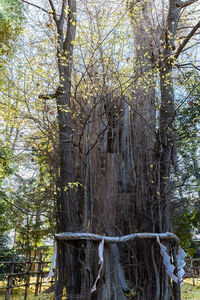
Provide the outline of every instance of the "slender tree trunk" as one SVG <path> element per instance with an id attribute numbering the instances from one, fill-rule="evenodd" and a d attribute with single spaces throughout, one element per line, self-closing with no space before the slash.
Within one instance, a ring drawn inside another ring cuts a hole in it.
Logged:
<path id="1" fill-rule="evenodd" d="M 75 173 L 75 160 L 74 143 L 73 139 L 74 135 L 71 112 L 71 80 L 73 57 L 73 46 L 75 38 L 76 26 L 76 0 L 63 0 L 60 11 L 59 18 L 53 0 L 48 0 L 52 10 L 52 14 L 57 28 L 57 54 L 59 77 L 59 85 L 55 94 L 57 103 L 59 134 L 59 155 L 60 159 L 59 166 L 59 180 L 57 189 L 59 193 L 57 199 L 57 231 L 59 232 L 80 231 L 80 220 L 78 208 L 77 197 L 74 183 L 76 178 Z M 80 294 L 81 287 L 80 266 L 79 258 L 80 252 L 78 249 L 78 243 L 70 243 L 70 245 L 64 243 L 58 242 L 57 253 L 57 275 L 55 289 L 55 299 L 62 299 L 63 292 L 63 288 L 66 287 L 67 295 L 67 299 L 78 299 Z"/>

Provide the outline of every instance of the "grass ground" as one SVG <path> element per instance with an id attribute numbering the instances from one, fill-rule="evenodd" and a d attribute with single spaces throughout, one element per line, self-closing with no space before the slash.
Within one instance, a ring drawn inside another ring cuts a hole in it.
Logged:
<path id="1" fill-rule="evenodd" d="M 52 300 L 54 299 L 53 294 L 48 295 L 46 294 L 39 296 L 34 296 L 34 293 L 29 292 L 28 295 L 27 300 L 31 300 L 35 299 L 40 300 Z M 14 291 L 11 297 L 11 300 L 24 300 L 24 290 L 20 289 Z M 0 300 L 4 300 L 5 299 L 5 295 L 0 295 Z"/>
<path id="2" fill-rule="evenodd" d="M 182 293 L 182 300 L 200 300 L 200 279 L 195 279 L 195 286 L 193 286 L 193 284 L 192 279 L 186 279 L 183 284 L 181 289 Z M 28 295 L 28 299 L 26 300 L 34 300 L 32 299 L 39 300 L 52 300 L 54 299 L 54 295 L 52 294 L 45 294 L 38 296 L 34 296 L 34 291 L 30 289 Z M 24 289 L 20 288 L 13 290 L 13 295 L 11 296 L 11 300 L 23 300 L 24 298 Z M 0 295 L 0 300 L 4 300 L 5 298 L 5 296 L 2 292 Z"/>
<path id="3" fill-rule="evenodd" d="M 35 285 L 32 285 L 29 287 L 27 300 L 34 300 L 32 299 L 39 300 L 52 300 L 54 299 L 53 294 L 45 294 L 38 296 L 36 296 L 34 295 L 35 291 Z M 12 300 L 24 300 L 24 291 L 25 291 L 24 287 L 19 287 L 21 288 L 14 288 L 12 292 L 11 299 Z M 0 300 L 5 300 L 5 290 L 0 290 Z M 45 284 L 45 280 L 42 286 L 42 292 L 50 286 L 49 283 L 46 287 Z M 0 282 L 0 286 L 6 286 L 7 284 L 7 282 Z M 30 277 L 30 282 L 35 282 L 37 278 L 33 277 L 31 279 Z"/>
<path id="4" fill-rule="evenodd" d="M 184 284 L 182 286 L 181 290 L 182 296 L 182 300 L 200 300 L 200 279 L 195 279 L 195 286 L 193 286 L 193 282 L 192 279 L 185 279 Z"/>

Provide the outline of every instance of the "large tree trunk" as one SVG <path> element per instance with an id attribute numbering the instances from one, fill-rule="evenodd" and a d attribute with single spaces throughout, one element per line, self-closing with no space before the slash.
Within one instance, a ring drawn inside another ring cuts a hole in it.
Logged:
<path id="1" fill-rule="evenodd" d="M 132 196 L 131 200 L 132 212 L 135 217 L 132 220 L 129 230 L 139 232 L 164 232 L 169 231 L 170 217 L 170 191 L 169 182 L 172 153 L 174 146 L 174 134 L 172 127 L 174 108 L 172 73 L 172 61 L 170 61 L 172 53 L 171 44 L 165 45 L 163 55 L 160 60 L 160 71 L 161 107 L 159 117 L 159 124 L 156 124 L 155 97 L 155 88 L 158 71 L 156 67 L 159 58 L 158 54 L 160 50 L 159 39 L 159 33 L 153 25 L 152 16 L 152 1 L 145 1 L 131 2 L 130 8 L 134 39 L 135 53 L 135 71 L 136 83 L 133 87 L 132 110 L 132 133 L 131 131 L 133 158 L 135 168 L 136 180 L 135 185 L 132 189 Z M 130 279 L 137 290 L 137 299 L 140 300 L 146 299 L 167 300 L 171 299 L 171 293 L 172 289 L 169 278 L 163 265 L 158 246 L 155 242 L 149 241 L 139 241 L 131 246 L 134 253 L 131 263 L 135 266 Z M 171 22 L 175 28 L 176 26 L 179 10 L 176 6 L 175 1 L 171 1 L 169 8 L 167 23 L 168 22 L 165 34 L 169 36 L 169 30 L 174 38 L 175 30 L 170 28 Z M 169 242 L 165 244 L 170 249 Z M 160 126 L 156 131 L 156 125 Z"/>
<path id="2" fill-rule="evenodd" d="M 86 151 L 89 156 L 90 167 L 87 174 L 89 196 L 87 204 L 91 211 L 87 212 L 88 224 L 88 229 L 93 232 L 110 235 L 121 234 L 128 234 L 134 232 L 145 232 L 162 233 L 170 230 L 170 200 L 171 196 L 170 177 L 171 167 L 176 165 L 176 157 L 175 132 L 173 126 L 174 114 L 174 98 L 172 68 L 174 61 L 173 57 L 174 41 L 180 13 L 181 1 L 177 0 L 169 0 L 167 17 L 163 14 L 161 24 L 153 20 L 154 0 L 136 1 L 132 0 L 129 5 L 134 41 L 134 76 L 131 101 L 124 97 L 102 97 L 93 104 L 91 119 L 90 142 L 95 144 L 90 147 L 91 151 Z M 144 300 L 180 300 L 180 289 L 179 284 L 172 283 L 166 271 L 160 251 L 160 247 L 157 241 L 149 240 L 138 240 L 120 247 L 121 260 L 126 268 L 125 272 L 130 286 L 136 293 L 131 299 Z M 121 270 L 119 260 L 114 260 L 115 256 L 111 248 L 105 248 L 104 265 L 95 295 L 88 294 L 88 299 L 107 300 L 125 299 L 124 293 L 127 289 L 120 280 Z M 98 272 L 94 262 L 98 260 L 92 252 L 91 243 L 86 255 L 85 274 L 94 281 Z M 175 246 L 171 241 L 164 243 L 175 265 L 177 263 Z M 155 107 L 156 97 L 156 84 L 160 91 L 157 112 Z M 91 289 L 91 279 L 87 288 Z"/>
<path id="3" fill-rule="evenodd" d="M 131 105 L 132 110 L 131 115 L 131 142 L 136 180 L 131 190 L 132 198 L 131 196 L 132 219 L 129 228 L 130 232 L 162 232 L 161 223 L 162 225 L 162 217 L 160 209 L 159 196 L 158 194 L 159 190 L 157 174 L 159 170 L 155 154 L 156 130 L 155 90 L 156 78 L 156 72 L 154 69 L 156 50 L 156 38 L 152 28 L 151 9 L 151 1 L 140 1 L 130 8 L 134 39 L 135 65 L 134 64 L 136 82 L 133 86 Z M 138 241 L 130 246 L 134 254 L 130 262 L 134 267 L 129 279 L 136 288 L 137 292 L 137 299 L 155 300 L 164 299 L 162 290 L 163 280 L 161 260 L 158 247 L 154 241 Z"/>
<path id="4" fill-rule="evenodd" d="M 57 208 L 57 232 L 74 232 L 82 230 L 107 235 L 122 235 L 137 232 L 149 232 L 158 233 L 170 231 L 170 186 L 169 182 L 171 165 L 175 162 L 175 135 L 173 127 L 174 109 L 174 102 L 172 68 L 173 63 L 172 52 L 177 25 L 180 13 L 181 1 L 177 0 L 169 0 L 169 8 L 165 27 L 160 30 L 153 20 L 152 14 L 153 0 L 130 0 L 129 8 L 134 40 L 134 76 L 131 100 L 121 95 L 117 97 L 108 92 L 98 98 L 93 98 L 88 101 L 83 100 L 85 119 L 83 114 L 77 122 L 80 135 L 74 131 L 71 110 L 71 81 L 73 54 L 73 42 L 75 38 L 75 30 L 76 0 L 61 0 L 62 6 L 57 14 L 52 0 L 49 1 L 57 30 L 57 54 L 59 77 L 59 87 L 53 96 L 57 101 L 60 155 Z M 89 241 L 85 243 L 74 242 L 66 243 L 58 242 L 57 269 L 55 299 L 62 299 L 63 287 L 67 288 L 67 299 L 98 300 L 126 300 L 125 294 L 128 290 L 120 262 L 126 267 L 125 271 L 132 293 L 128 296 L 138 300 L 163 300 L 180 299 L 180 292 L 178 284 L 173 286 L 165 270 L 157 240 L 136 240 L 123 246 L 119 246 L 120 258 L 116 245 L 106 245 L 104 251 L 104 261 L 96 291 L 91 294 L 91 290 L 99 271 L 98 262 L 98 247 L 97 243 Z M 160 108 L 156 113 L 155 102 L 155 88 L 160 74 Z M 176 263 L 176 255 L 174 245 L 170 242 L 165 242 L 168 251 Z M 76 173 L 85 188 L 77 195 L 75 189 Z M 75 155 L 74 144 L 78 140 L 80 153 Z M 81 227 L 79 212 L 81 212 L 83 222 Z M 162 47 L 160 43 L 160 36 L 162 36 Z"/>
<path id="5" fill-rule="evenodd" d="M 122 109 L 122 117 L 124 113 L 124 105 L 121 98 L 115 100 L 111 95 L 97 99 L 93 99 L 92 107 L 96 107 L 91 115 L 90 134 L 90 143 L 89 148 L 93 147 L 88 154 L 90 163 L 89 178 L 89 184 L 87 188 L 90 193 L 90 197 L 88 197 L 88 210 L 87 214 L 89 227 L 88 228 L 90 232 L 107 235 L 115 235 L 119 233 L 116 226 L 117 222 L 117 211 L 119 195 L 119 167 L 121 163 L 122 156 L 121 149 L 121 134 L 123 123 L 120 118 L 116 118 L 118 112 Z M 128 291 L 128 287 L 121 281 L 124 275 L 120 266 L 117 247 L 115 245 L 105 246 L 104 255 L 104 262 L 100 278 L 97 284 L 97 290 L 91 294 L 91 289 L 98 274 L 98 264 L 97 245 L 93 245 L 91 250 L 91 243 L 87 243 L 84 278 L 87 277 L 86 284 L 84 289 L 88 291 L 87 295 L 83 292 L 82 299 L 102 300 L 100 299 L 109 300 L 125 300 L 124 291 Z M 101 134 L 97 140 L 97 136 L 100 132 Z"/>
<path id="6" fill-rule="evenodd" d="M 159 71 L 157 65 L 159 43 L 158 34 L 154 29 L 151 17 L 152 8 L 151 1 L 138 1 L 133 7 L 133 1 L 130 8 L 134 39 L 134 51 L 135 55 L 134 76 L 131 101 L 123 97 L 116 98 L 111 95 L 94 100 L 91 117 L 89 154 L 90 167 L 89 172 L 88 189 L 90 196 L 87 203 L 91 210 L 87 214 L 89 221 L 89 231 L 108 235 L 127 234 L 134 232 L 165 232 L 169 230 L 169 217 L 170 201 L 169 186 L 172 146 L 169 141 L 165 147 L 164 141 L 166 133 L 173 135 L 170 129 L 173 110 L 173 87 L 171 77 L 167 86 L 165 82 L 171 75 L 172 70 L 166 69 L 160 65 L 161 83 L 161 97 L 160 130 L 156 130 L 159 125 L 155 107 L 155 89 Z M 157 241 L 147 240 L 139 240 L 120 247 L 120 252 L 129 285 L 136 293 L 135 300 L 170 300 L 172 291 L 172 287 L 164 266 Z M 120 281 L 119 261 L 114 263 L 113 251 L 106 249 L 101 277 L 98 283 L 97 292 L 91 296 L 88 292 L 87 299 L 100 300 L 103 294 L 105 300 L 119 300 L 125 298 L 124 291 L 128 291 Z M 94 282 L 98 272 L 95 262 L 98 258 L 94 259 L 94 254 L 89 248 L 86 256 L 85 273 Z M 170 105 L 171 115 L 163 108 L 166 104 Z M 89 284 L 85 289 L 90 291 L 93 283 L 88 279 Z M 169 92 L 171 96 L 171 103 L 169 104 L 166 96 Z M 171 252 L 171 244 L 167 242 L 166 245 Z M 171 74 L 169 75 L 163 76 L 163 71 Z M 176 293 L 176 300 L 181 296 Z M 167 61 L 169 53 L 165 54 Z"/>

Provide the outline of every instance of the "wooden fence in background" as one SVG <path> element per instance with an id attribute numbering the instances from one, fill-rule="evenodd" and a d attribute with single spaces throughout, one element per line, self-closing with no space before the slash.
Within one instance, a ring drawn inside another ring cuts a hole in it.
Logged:
<path id="1" fill-rule="evenodd" d="M 193 286 L 195 286 L 195 278 L 200 278 L 200 258 L 187 258 L 185 259 L 186 263 L 185 272 L 184 278 L 192 278 L 193 282 Z"/>
<path id="2" fill-rule="evenodd" d="M 34 261 L 30 258 L 26 261 L 21 262 L 15 260 L 15 256 L 13 255 L 11 261 L 0 261 L 1 266 L 4 265 L 9 266 L 8 268 L 9 272 L 5 274 L 0 274 L 0 292 L 2 295 L 2 290 L 5 291 L 5 300 L 10 300 L 12 294 L 13 288 L 19 288 L 24 287 L 24 300 L 26 300 L 28 295 L 28 290 L 30 286 L 34 286 L 34 291 L 35 297 L 42 292 L 42 286 L 45 287 L 47 278 L 49 271 L 45 270 L 51 263 L 51 262 L 43 260 L 41 253 L 38 260 L 39 261 Z M 54 275 L 49 281 L 48 287 L 53 285 L 54 281 Z M 21 265 L 20 266 L 24 270 L 19 272 L 15 271 L 17 266 Z"/>
<path id="3" fill-rule="evenodd" d="M 10 300 L 12 293 L 13 289 L 16 288 L 24 287 L 24 300 L 27 300 L 28 294 L 28 290 L 30 286 L 34 286 L 34 289 L 31 290 L 34 291 L 34 295 L 36 296 L 42 292 L 42 288 L 46 287 L 46 282 L 49 271 L 48 268 L 50 266 L 51 262 L 43 260 L 42 254 L 40 254 L 39 259 L 35 262 L 31 257 L 26 261 L 15 261 L 15 256 L 12 256 L 12 259 L 9 261 L 0 261 L 0 265 L 4 265 L 8 266 L 9 273 L 4 274 L 0 274 L 0 294 L 2 295 L 2 290 L 6 292 L 4 293 L 5 297 L 5 300 Z M 185 273 L 184 278 L 193 278 L 193 285 L 195 285 L 195 278 L 200 278 L 200 258 L 185 258 L 187 264 L 185 268 Z M 53 275 L 49 281 L 48 288 L 54 284 L 55 280 Z M 16 266 L 21 264 L 23 271 L 16 271 Z"/>

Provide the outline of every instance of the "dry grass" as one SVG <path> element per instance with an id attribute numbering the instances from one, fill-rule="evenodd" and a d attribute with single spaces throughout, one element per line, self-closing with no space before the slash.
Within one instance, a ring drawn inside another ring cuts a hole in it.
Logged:
<path id="1" fill-rule="evenodd" d="M 181 289 L 182 293 L 182 300 L 200 300 L 200 279 L 195 279 L 195 286 L 193 286 L 193 284 L 192 279 L 186 279 L 184 282 L 184 286 L 183 284 Z M 54 298 L 53 292 L 52 294 L 45 294 L 38 296 L 34 296 L 34 291 L 30 289 L 29 288 L 28 296 L 27 300 L 34 300 L 32 299 L 41 300 L 53 300 Z M 24 298 L 24 289 L 17 288 L 13 290 L 13 295 L 11 296 L 11 300 L 23 300 Z M 0 300 L 4 300 L 5 299 L 5 295 L 1 294 L 0 296 Z"/>
<path id="2" fill-rule="evenodd" d="M 52 300 L 54 299 L 54 295 L 52 294 L 45 294 L 38 296 L 36 296 L 34 295 L 35 291 L 35 285 L 30 285 L 29 289 L 28 290 L 28 295 L 27 300 L 34 300 L 32 299 L 41 300 Z M 23 287 L 19 287 L 21 288 L 14 288 L 12 291 L 11 300 L 24 300 L 24 296 L 25 288 Z M 5 300 L 5 294 L 6 290 L 0 290 L 0 300 Z M 46 287 L 45 283 L 45 279 L 43 282 L 42 288 L 42 292 L 50 286 L 49 283 Z M 35 282 L 37 278 L 33 277 L 31 278 L 30 279 L 30 283 Z M 7 282 L 0 282 L 0 286 L 2 286 L 2 287 L 7 285 Z"/>
<path id="3" fill-rule="evenodd" d="M 35 299 L 42 300 L 52 300 L 54 299 L 54 295 L 52 294 L 46 294 L 38 296 L 34 296 L 34 293 L 29 292 L 28 295 L 27 300 L 31 300 Z M 11 295 L 11 300 L 23 300 L 24 298 L 24 290 L 20 289 L 15 289 L 13 292 L 12 297 Z M 0 298 L 0 300 L 4 300 L 5 299 L 5 295 L 1 295 Z"/>
<path id="4" fill-rule="evenodd" d="M 193 282 L 192 279 L 185 279 L 184 282 L 184 286 L 183 284 L 181 289 L 182 293 L 182 300 L 200 300 L 200 279 L 195 279 L 195 286 L 193 286 Z"/>

